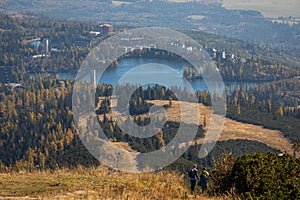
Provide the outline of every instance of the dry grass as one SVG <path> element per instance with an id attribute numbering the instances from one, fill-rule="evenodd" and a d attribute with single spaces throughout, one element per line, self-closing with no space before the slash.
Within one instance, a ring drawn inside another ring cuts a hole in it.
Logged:
<path id="1" fill-rule="evenodd" d="M 225 117 L 225 122 L 219 137 L 218 141 L 223 141 L 239 139 L 244 139 L 256 141 L 264 143 L 269 146 L 282 151 L 282 152 L 286 152 L 292 155 L 293 151 L 292 148 L 292 144 L 282 135 L 280 131 L 267 129 L 260 126 L 239 122 Z M 215 127 L 210 127 L 211 115 L 211 108 L 202 104 L 197 104 L 188 102 L 172 101 L 172 106 L 166 110 L 166 116 L 168 121 L 181 122 L 183 116 L 184 121 L 182 122 L 206 125 L 205 129 L 208 130 L 209 128 L 213 129 Z M 161 106 L 170 104 L 168 100 L 150 100 L 146 102 Z M 190 114 L 196 109 L 198 109 L 197 106 L 199 106 L 199 119 L 195 118 L 195 116 Z M 116 106 L 116 99 L 112 99 L 112 106 Z M 118 113 L 117 114 L 121 116 L 122 120 L 126 120 L 127 116 L 123 116 Z M 196 142 L 199 144 L 203 143 L 203 139 L 200 139 Z M 150 117 L 146 113 L 145 115 L 141 115 L 141 117 Z M 102 120 L 103 116 L 99 116 L 99 119 Z M 214 119 L 219 117 L 216 115 L 214 115 Z M 106 115 L 110 118 L 111 113 Z M 206 139 L 211 140 L 208 135 Z M 131 147 L 127 147 L 127 149 Z"/>
<path id="2" fill-rule="evenodd" d="M 157 174 L 150 173 L 140 174 L 128 174 L 117 172 L 113 172 L 104 167 L 100 167 L 96 169 L 79 168 L 75 170 L 59 170 L 54 173 L 46 172 L 24 173 L 0 174 L 0 184 L 1 188 L 0 193 L 0 199 L 62 199 L 66 200 L 73 199 L 121 199 L 136 200 L 157 199 L 161 200 L 176 199 L 199 199 L 210 200 L 225 199 L 225 197 L 221 198 L 214 197 L 200 196 L 196 197 L 189 195 L 188 183 L 184 182 L 184 176 L 171 172 L 161 172 Z"/>
<path id="3" fill-rule="evenodd" d="M 260 126 L 249 124 L 243 123 L 226 118 L 223 128 L 218 141 L 226 141 L 230 139 L 246 139 L 260 142 L 264 143 L 269 146 L 280 150 L 287 153 L 292 154 L 292 146 L 290 142 L 285 138 L 283 136 L 280 131 L 267 129 Z M 195 116 L 189 114 L 195 107 L 195 103 L 190 103 L 184 102 L 184 105 L 187 106 L 187 104 L 189 109 L 180 110 L 180 105 L 183 102 L 173 101 L 171 108 L 167 109 L 166 114 L 168 120 L 173 121 L 180 122 L 181 117 L 182 115 L 187 116 L 187 120 L 194 121 Z M 204 124 L 204 119 L 206 122 L 206 129 L 208 129 L 211 118 L 211 108 L 202 104 L 199 104 L 200 116 L 199 120 L 199 124 Z M 149 102 L 158 105 L 166 105 L 170 102 L 162 100 L 149 101 Z M 197 143 L 202 143 L 204 139 L 199 139 Z"/>

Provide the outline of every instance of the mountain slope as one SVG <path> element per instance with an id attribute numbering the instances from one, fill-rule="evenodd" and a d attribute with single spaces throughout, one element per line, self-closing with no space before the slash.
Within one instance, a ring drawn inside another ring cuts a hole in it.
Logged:
<path id="1" fill-rule="evenodd" d="M 244 139 L 256 141 L 264 143 L 269 146 L 287 153 L 292 154 L 292 146 L 290 142 L 285 138 L 283 136 L 280 131 L 267 129 L 259 126 L 240 122 L 227 118 L 226 117 L 223 129 L 220 135 L 219 141 L 225 141 L 235 139 Z M 174 101 L 171 108 L 167 109 L 168 120 L 180 122 L 180 102 Z M 200 111 L 201 115 L 200 124 L 206 123 L 205 129 L 207 129 L 209 125 L 209 121 L 211 120 L 211 108 L 200 103 Z M 158 105 L 167 105 L 169 101 L 165 100 L 154 100 L 148 102 Z M 203 142 L 203 138 L 197 140 L 197 142 L 201 144 Z M 189 112 L 188 110 L 184 111 L 181 112 Z M 212 117 L 217 117 L 216 115 Z M 208 138 L 209 141 L 209 135 Z"/>
<path id="2" fill-rule="evenodd" d="M 188 187 L 189 183 L 184 181 L 184 176 L 173 172 L 164 171 L 157 174 L 150 173 L 148 174 L 126 174 L 114 171 L 109 171 L 106 167 L 92 168 L 82 168 L 81 167 L 71 170 L 57 170 L 53 173 L 47 172 L 22 173 L 0 174 L 0 183 L 1 187 L 0 194 L 0 199 L 50 199 L 83 199 L 87 200 L 96 199 L 137 199 L 141 200 L 152 199 L 189 199 L 190 195 Z M 218 198 L 199 197 L 195 199 L 213 200 Z"/>

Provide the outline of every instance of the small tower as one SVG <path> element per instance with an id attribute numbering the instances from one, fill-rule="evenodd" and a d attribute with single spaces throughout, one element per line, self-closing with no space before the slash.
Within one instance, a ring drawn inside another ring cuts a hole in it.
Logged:
<path id="1" fill-rule="evenodd" d="M 44 38 L 42 41 L 44 49 L 43 49 L 45 54 L 48 54 L 49 52 L 49 39 L 48 38 Z"/>

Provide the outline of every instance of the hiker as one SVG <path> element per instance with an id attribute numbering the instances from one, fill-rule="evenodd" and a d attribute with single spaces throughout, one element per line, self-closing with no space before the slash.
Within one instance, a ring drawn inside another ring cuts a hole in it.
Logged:
<path id="1" fill-rule="evenodd" d="M 198 184 L 200 187 L 201 185 L 202 190 L 202 192 L 203 194 L 205 190 L 206 192 L 207 186 L 207 180 L 209 176 L 209 173 L 205 167 L 204 167 L 200 173 L 200 180 Z"/>
<path id="2" fill-rule="evenodd" d="M 196 183 L 196 182 L 199 178 L 198 175 L 197 164 L 193 164 L 193 168 L 190 170 L 188 175 L 189 175 L 191 186 L 191 193 L 193 194 L 195 189 Z"/>

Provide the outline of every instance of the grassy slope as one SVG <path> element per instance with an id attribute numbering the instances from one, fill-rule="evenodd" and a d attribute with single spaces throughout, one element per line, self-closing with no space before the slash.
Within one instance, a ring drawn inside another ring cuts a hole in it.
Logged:
<path id="1" fill-rule="evenodd" d="M 292 146 L 290 142 L 279 132 L 281 131 L 267 129 L 260 126 L 249 124 L 244 123 L 233 120 L 226 118 L 222 131 L 220 135 L 219 141 L 226 141 L 232 139 L 246 139 L 260 142 L 264 143 L 269 146 L 287 153 L 292 154 Z M 168 120 L 180 122 L 181 112 L 185 112 L 188 117 L 189 109 L 181 111 L 180 108 L 180 102 L 173 101 L 171 108 L 167 109 L 166 113 Z M 211 108 L 200 103 L 200 124 L 204 124 L 203 123 L 205 117 L 207 124 L 206 128 L 208 128 L 211 117 Z M 156 100 L 148 102 L 159 105 L 167 105 L 169 101 L 163 100 Z M 202 143 L 204 139 L 199 139 L 198 144 Z M 195 116 L 190 116 L 191 119 Z"/>
<path id="2" fill-rule="evenodd" d="M 225 117 L 225 122 L 219 137 L 218 141 L 223 141 L 241 139 L 245 139 L 264 143 L 266 145 L 279 150 L 283 152 L 287 152 L 291 155 L 293 154 L 292 145 L 287 138 L 284 137 L 280 131 L 268 129 L 257 125 L 250 124 L 239 122 Z M 185 117 L 186 123 L 195 122 L 195 117 L 189 114 L 197 106 L 193 103 L 173 101 L 171 107 L 166 110 L 167 121 L 181 122 L 181 116 L 184 115 Z M 204 124 L 204 121 L 206 121 L 206 129 L 208 129 L 210 125 L 211 115 L 211 108 L 202 104 L 199 104 L 200 115 L 199 124 Z M 148 100 L 148 102 L 153 104 L 162 106 L 170 104 L 168 100 Z M 116 98 L 111 101 L 112 106 L 117 106 Z M 203 143 L 203 139 L 199 139 L 197 142 L 199 144 Z M 181 110 L 181 104 L 184 104 L 184 110 Z M 148 117 L 148 114 L 140 116 Z M 123 120 L 125 120 L 127 116 L 123 116 Z M 107 114 L 108 118 L 112 115 L 111 114 Z M 98 117 L 102 120 L 103 116 Z M 215 114 L 214 117 L 218 117 Z M 209 139 L 209 137 L 206 138 Z"/>
<path id="3" fill-rule="evenodd" d="M 188 183 L 184 181 L 184 177 L 175 173 L 163 172 L 155 174 L 151 173 L 145 174 L 128 174 L 117 172 L 110 172 L 106 167 L 100 167 L 96 169 L 89 169 L 79 168 L 75 170 L 58 170 L 53 173 L 47 172 L 23 173 L 0 174 L 0 199 L 16 198 L 17 199 L 23 198 L 30 199 L 95 199 L 158 199 L 201 199 L 212 200 L 223 199 L 226 197 L 218 198 L 214 198 L 206 197 L 202 195 L 195 198 L 189 194 Z"/>

